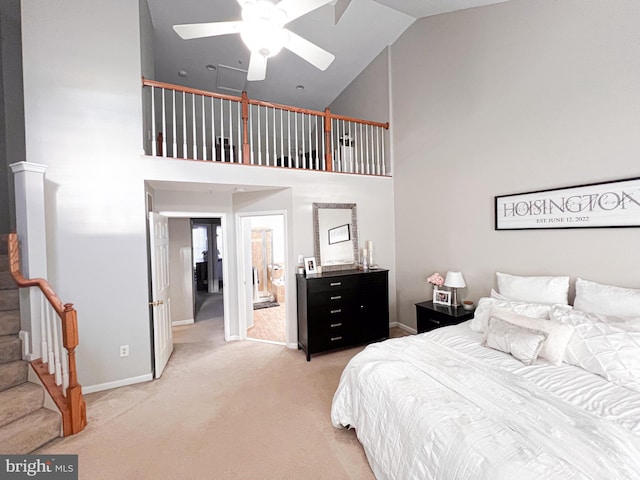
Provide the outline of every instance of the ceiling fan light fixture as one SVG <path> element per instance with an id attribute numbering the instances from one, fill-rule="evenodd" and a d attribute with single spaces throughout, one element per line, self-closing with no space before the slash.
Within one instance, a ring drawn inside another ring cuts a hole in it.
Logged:
<path id="1" fill-rule="evenodd" d="M 286 30 L 280 27 L 274 27 L 272 24 L 259 21 L 245 27 L 241 33 L 241 38 L 248 48 L 253 53 L 258 53 L 267 58 L 277 55 L 289 40 L 289 36 Z"/>

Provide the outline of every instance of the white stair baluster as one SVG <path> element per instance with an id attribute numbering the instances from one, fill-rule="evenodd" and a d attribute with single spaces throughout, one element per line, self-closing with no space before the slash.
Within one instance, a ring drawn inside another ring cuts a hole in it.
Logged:
<path id="1" fill-rule="evenodd" d="M 46 334 L 46 315 L 48 303 L 44 295 L 45 294 L 41 294 L 40 301 L 41 305 L 40 312 L 40 329 L 41 337 L 40 352 L 39 352 L 42 362 L 46 364 L 48 361 L 48 357 L 47 352 L 48 350 Z"/>
<path id="2" fill-rule="evenodd" d="M 53 344 L 53 348 L 55 379 L 56 385 L 60 386 L 62 381 L 61 374 L 61 351 L 63 348 L 60 341 L 59 341 L 61 333 L 61 322 L 57 321 L 58 320 L 56 315 L 51 306 L 50 308 L 51 316 L 53 322 L 52 327 Z"/>
<path id="3" fill-rule="evenodd" d="M 48 368 L 49 374 L 55 374 L 55 360 L 53 352 L 53 340 L 51 311 L 50 307 L 45 309 L 46 317 L 46 325 L 47 347 L 47 358 Z"/>

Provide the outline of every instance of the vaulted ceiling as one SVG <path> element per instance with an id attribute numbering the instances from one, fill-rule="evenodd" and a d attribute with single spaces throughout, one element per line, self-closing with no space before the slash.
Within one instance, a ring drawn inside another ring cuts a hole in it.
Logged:
<path id="1" fill-rule="evenodd" d="M 154 28 L 154 47 L 156 80 L 222 93 L 237 95 L 243 90 L 252 98 L 313 109 L 322 110 L 338 96 L 384 48 L 393 43 L 417 18 L 507 1 L 503 0 L 335 0 L 287 24 L 287 28 L 335 55 L 335 60 L 325 71 L 321 71 L 286 49 L 268 60 L 266 77 L 263 81 L 246 82 L 250 53 L 238 34 L 188 40 L 181 39 L 173 30 L 172 25 L 180 24 L 240 20 L 241 8 L 238 0 L 147 0 Z"/>

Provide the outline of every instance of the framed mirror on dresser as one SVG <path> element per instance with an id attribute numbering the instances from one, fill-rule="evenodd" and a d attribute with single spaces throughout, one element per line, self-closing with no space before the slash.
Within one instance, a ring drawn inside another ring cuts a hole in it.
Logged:
<path id="1" fill-rule="evenodd" d="M 357 268 L 358 256 L 358 241 L 357 208 L 355 203 L 313 203 L 314 252 L 317 264 L 321 266 L 323 272 L 350 270 Z"/>

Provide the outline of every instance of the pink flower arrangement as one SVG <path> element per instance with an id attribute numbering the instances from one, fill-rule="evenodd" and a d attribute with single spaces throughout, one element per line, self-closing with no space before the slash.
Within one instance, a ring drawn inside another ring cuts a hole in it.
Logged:
<path id="1" fill-rule="evenodd" d="M 444 280 L 441 275 L 437 272 L 436 272 L 431 275 L 431 276 L 427 277 L 427 282 L 434 285 L 435 286 L 441 286 L 444 284 Z"/>

